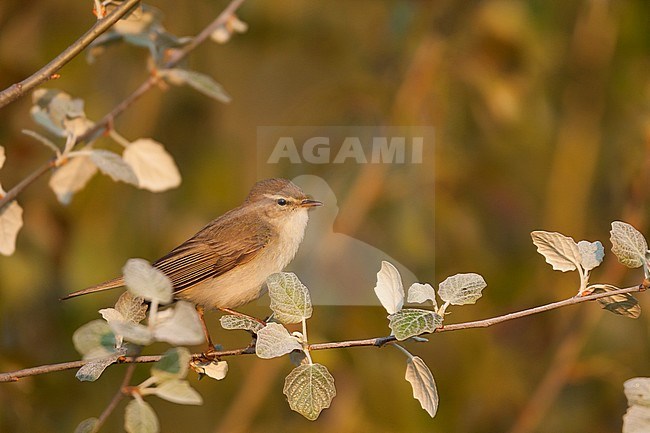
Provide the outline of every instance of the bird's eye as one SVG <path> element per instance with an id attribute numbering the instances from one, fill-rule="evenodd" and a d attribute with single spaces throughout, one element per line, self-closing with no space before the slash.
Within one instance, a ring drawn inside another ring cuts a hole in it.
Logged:
<path id="1" fill-rule="evenodd" d="M 277 204 L 281 206 L 285 206 L 287 203 L 287 201 L 285 199 L 281 198 L 277 200 Z"/>

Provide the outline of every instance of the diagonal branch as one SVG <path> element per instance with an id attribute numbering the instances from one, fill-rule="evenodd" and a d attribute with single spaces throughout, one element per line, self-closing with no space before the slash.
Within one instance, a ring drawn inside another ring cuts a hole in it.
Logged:
<path id="1" fill-rule="evenodd" d="M 107 30 L 139 2 L 139 0 L 126 0 L 104 18 L 99 20 L 83 35 L 41 69 L 32 75 L 18 83 L 12 85 L 0 93 L 0 108 L 4 107 L 22 96 L 28 91 L 42 83 L 52 78 L 54 73 L 74 58 L 94 40 Z"/>
<path id="2" fill-rule="evenodd" d="M 579 297 L 573 297 L 560 301 L 491 318 L 481 320 L 448 325 L 436 329 L 434 333 L 446 332 L 467 329 L 483 328 L 509 321 L 577 304 L 617 295 L 645 291 L 650 283 L 645 281 L 641 285 L 624 288 L 608 292 Z M 90 361 L 76 361 L 47 365 L 4 373 L 0 373 L 0 382 L 13 382 L 25 377 L 60 371 L 80 368 Z M 319 343 L 309 345 L 309 350 L 324 350 L 354 347 L 380 347 L 397 340 L 393 335 L 366 339 Z M 193 358 L 219 358 L 231 356 L 236 356 L 255 353 L 254 347 L 248 347 L 224 351 L 210 351 L 204 354 L 200 353 L 194 354 Z M 146 355 L 148 356 L 126 357 L 120 358 L 117 363 L 127 364 L 140 363 L 149 363 L 159 361 L 163 355 Z"/>

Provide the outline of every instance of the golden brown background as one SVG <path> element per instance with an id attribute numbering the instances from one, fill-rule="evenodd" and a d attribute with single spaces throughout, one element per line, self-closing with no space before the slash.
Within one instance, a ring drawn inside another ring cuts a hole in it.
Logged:
<path id="1" fill-rule="evenodd" d="M 19 197 L 26 218 L 14 257 L 0 257 L 0 372 L 79 358 L 70 342 L 73 331 L 115 301 L 115 292 L 61 304 L 60 295 L 113 276 L 128 257 L 156 258 L 216 216 L 239 203 L 257 177 L 256 128 L 261 125 L 433 125 L 436 130 L 435 156 L 417 179 L 404 179 L 390 167 L 353 166 L 340 187 L 338 230 L 381 249 L 412 269 L 422 280 L 436 283 L 457 272 L 481 272 L 489 285 L 475 306 L 452 308 L 447 324 L 485 318 L 572 296 L 577 288 L 578 275 L 553 272 L 530 242 L 530 230 L 555 230 L 579 239 L 601 240 L 609 252 L 609 222 L 622 218 L 650 235 L 646 225 L 650 137 L 650 4 L 646 1 L 432 1 L 416 0 L 250 1 L 238 13 L 251 29 L 223 46 L 208 42 L 190 55 L 189 66 L 216 78 L 234 98 L 230 105 L 219 104 L 185 87 L 151 91 L 116 121 L 116 129 L 127 138 L 152 137 L 162 142 L 175 157 L 185 180 L 178 189 L 157 195 L 97 176 L 66 208 L 57 203 L 43 178 Z M 202 407 L 181 406 L 150 397 L 165 432 L 290 432 L 297 431 L 376 432 L 619 432 L 626 406 L 621 383 L 632 376 L 650 376 L 647 295 L 639 295 L 644 314 L 636 321 L 602 312 L 597 304 L 584 304 L 484 329 L 432 335 L 429 343 L 406 345 L 426 361 L 435 376 L 441 401 L 438 415 L 432 421 L 419 406 L 404 378 L 405 358 L 393 349 L 362 348 L 314 353 L 314 359 L 328 366 L 335 378 L 339 395 L 315 423 L 289 410 L 281 386 L 291 367 L 285 358 L 265 362 L 252 356 L 229 359 L 231 372 L 223 382 L 191 380 L 206 401 Z M 103 410 L 117 388 L 125 367 L 113 365 L 97 383 L 79 383 L 71 370 L 0 385 L 0 432 L 64 432 Z M 91 1 L 3 0 L 0 4 L 0 87 L 4 88 L 36 71 L 92 25 Z M 112 48 L 90 66 L 81 55 L 61 70 L 60 80 L 46 84 L 85 99 L 87 116 L 98 120 L 147 77 L 145 50 L 123 45 Z M 49 158 L 48 150 L 19 132 L 24 128 L 38 129 L 29 118 L 29 96 L 0 110 L 0 144 L 6 148 L 7 160 L 0 176 L 6 190 Z M 313 342 L 387 335 L 385 312 L 378 307 L 317 307 L 309 328 Z M 165 28 L 178 35 L 194 35 L 227 5 L 215 0 L 157 0 L 151 3 L 166 13 Z M 591 281 L 637 285 L 641 272 L 625 270 L 610 253 Z M 246 334 L 220 332 L 219 340 L 228 348 L 248 344 Z M 123 415 L 120 407 L 102 431 L 121 431 Z M 399 192 L 414 186 L 422 193 L 419 203 Z M 267 310 L 254 304 L 244 311 L 263 316 Z M 148 366 L 137 369 L 136 384 L 148 375 Z M 218 334 L 217 314 L 209 322 Z M 160 353 L 166 346 L 151 347 L 151 353 Z"/>

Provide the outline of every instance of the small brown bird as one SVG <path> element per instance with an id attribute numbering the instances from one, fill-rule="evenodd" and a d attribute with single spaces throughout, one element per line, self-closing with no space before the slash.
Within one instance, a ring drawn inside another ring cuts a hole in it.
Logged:
<path id="1" fill-rule="evenodd" d="M 268 276 L 283 270 L 294 257 L 303 238 L 308 218 L 308 210 L 323 203 L 308 198 L 300 188 L 288 180 L 276 178 L 259 181 L 253 187 L 242 205 L 213 220 L 192 237 L 155 262 L 153 266 L 163 272 L 172 282 L 175 298 L 185 300 L 195 304 L 201 314 L 204 307 L 228 311 L 260 297 L 263 293 L 263 286 Z M 64 299 L 125 286 L 123 276 L 67 295 Z"/>

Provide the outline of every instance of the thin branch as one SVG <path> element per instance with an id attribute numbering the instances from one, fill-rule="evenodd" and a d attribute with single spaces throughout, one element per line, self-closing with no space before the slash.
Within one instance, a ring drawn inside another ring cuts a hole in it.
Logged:
<path id="1" fill-rule="evenodd" d="M 435 333 L 478 328 L 484 328 L 508 321 L 548 311 L 612 296 L 617 295 L 647 290 L 649 282 L 644 281 L 642 285 L 619 289 L 610 292 L 594 294 L 580 297 L 574 297 L 560 301 L 516 312 L 491 318 L 475 321 L 448 325 L 436 329 Z M 0 373 L 0 382 L 12 382 L 24 377 L 32 376 L 59 371 L 81 368 L 87 361 L 77 361 L 47 365 L 4 373 Z M 309 345 L 309 350 L 324 350 L 354 347 L 381 347 L 397 339 L 393 335 L 388 336 L 366 339 L 335 342 L 319 343 Z M 193 354 L 193 358 L 219 358 L 231 356 L 236 356 L 255 353 L 254 347 L 248 347 L 224 351 L 210 351 L 204 354 L 200 353 Z M 126 357 L 118 359 L 117 363 L 149 363 L 159 361 L 163 355 L 146 355 L 148 356 Z"/>
<path id="2" fill-rule="evenodd" d="M 24 95 L 28 91 L 42 83 L 52 78 L 55 72 L 69 62 L 75 57 L 94 40 L 107 30 L 139 2 L 139 0 L 127 0 L 112 11 L 109 15 L 102 19 L 97 21 L 89 30 L 51 61 L 37 72 L 18 83 L 12 85 L 0 93 L 0 109 Z"/>
<path id="3" fill-rule="evenodd" d="M 113 125 L 114 119 L 124 112 L 137 100 L 157 84 L 160 78 L 154 73 L 139 86 L 91 128 L 75 140 L 75 145 L 85 142 L 102 133 Z M 162 68 L 167 69 L 174 67 L 199 45 L 207 39 L 214 30 L 226 23 L 245 0 L 232 0 L 230 4 L 188 44 L 181 49 L 176 50 L 165 64 Z M 0 198 L 0 210 L 16 198 L 24 189 L 30 185 L 38 178 L 52 168 L 51 162 L 46 165 L 42 166 L 18 184 L 8 191 L 6 195 Z M 105 21 L 115 13 L 115 10 L 109 16 L 100 22 Z M 0 98 L 0 108 L 3 105 Z"/>
<path id="4" fill-rule="evenodd" d="M 132 378 L 137 364 L 131 363 L 128 367 L 124 377 L 117 391 L 107 407 L 105 409 L 98 418 L 97 422 L 95 426 L 95 431 L 99 430 L 101 426 L 105 423 L 108 418 L 112 413 L 120 402 L 125 396 L 124 390 L 129 384 Z"/>

